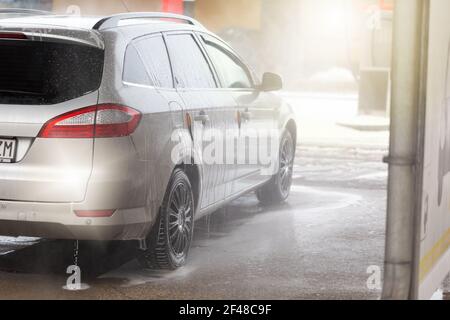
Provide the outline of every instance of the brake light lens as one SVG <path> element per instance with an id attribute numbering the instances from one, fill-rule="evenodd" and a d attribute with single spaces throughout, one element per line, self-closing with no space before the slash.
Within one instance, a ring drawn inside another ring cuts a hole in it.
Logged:
<path id="1" fill-rule="evenodd" d="M 0 39 L 8 39 L 25 40 L 29 38 L 25 35 L 26 34 L 21 33 L 5 32 L 0 32 Z"/>
<path id="2" fill-rule="evenodd" d="M 121 137 L 130 135 L 135 131 L 139 124 L 141 119 L 141 113 L 129 107 L 113 104 L 101 104 L 99 105 L 87 107 L 69 112 L 59 116 L 47 122 L 40 131 L 38 137 L 43 138 L 66 138 L 70 139 L 79 138 L 102 138 Z"/>

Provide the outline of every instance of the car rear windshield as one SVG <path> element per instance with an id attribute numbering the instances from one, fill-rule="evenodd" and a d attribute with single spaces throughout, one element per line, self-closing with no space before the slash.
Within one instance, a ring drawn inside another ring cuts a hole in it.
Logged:
<path id="1" fill-rule="evenodd" d="M 0 104 L 55 104 L 79 97 L 99 89 L 102 76 L 104 56 L 104 51 L 91 46 L 67 43 L 54 43 L 38 41 L 10 40 L 1 40 L 0 45 Z"/>

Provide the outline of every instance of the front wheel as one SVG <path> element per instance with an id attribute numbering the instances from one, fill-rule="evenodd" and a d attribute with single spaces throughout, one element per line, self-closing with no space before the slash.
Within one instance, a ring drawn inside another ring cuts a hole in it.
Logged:
<path id="1" fill-rule="evenodd" d="M 273 176 L 269 182 L 259 189 L 256 193 L 258 199 L 262 205 L 266 206 L 278 204 L 284 202 L 289 196 L 292 183 L 293 170 L 295 155 L 295 145 L 294 140 L 290 132 L 286 130 L 283 134 L 280 144 L 279 159 L 279 163 L 280 163 L 278 172 Z"/>
<path id="2" fill-rule="evenodd" d="M 139 257 L 139 261 L 144 268 L 174 270 L 185 265 L 193 236 L 194 218 L 194 204 L 192 188 L 189 180 L 186 174 L 182 170 L 176 169 L 172 176 L 161 207 L 159 216 L 147 240 L 148 249 Z"/>

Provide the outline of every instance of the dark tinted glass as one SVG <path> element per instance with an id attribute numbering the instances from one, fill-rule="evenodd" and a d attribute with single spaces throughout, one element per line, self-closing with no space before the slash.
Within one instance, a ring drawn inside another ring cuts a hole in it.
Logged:
<path id="1" fill-rule="evenodd" d="M 178 88 L 215 88 L 216 86 L 215 81 L 209 66 L 203 54 L 198 45 L 195 41 L 192 35 L 186 34 L 181 34 L 177 35 L 169 35 L 167 38 L 167 43 L 169 50 L 174 73 L 175 81 Z"/>
<path id="2" fill-rule="evenodd" d="M 151 81 L 146 71 L 143 61 L 142 61 L 137 49 L 134 44 L 130 44 L 126 50 L 124 66 L 123 79 L 126 82 L 137 84 L 146 85 L 154 85 L 153 81 Z"/>
<path id="3" fill-rule="evenodd" d="M 155 86 L 165 88 L 173 88 L 173 84 L 171 68 L 170 64 L 167 50 L 162 36 L 153 36 L 136 42 L 135 45 L 137 48 L 150 75 L 153 79 Z"/>
<path id="4" fill-rule="evenodd" d="M 54 104 L 82 96 L 99 88 L 102 76 L 104 56 L 104 51 L 94 47 L 70 44 L 38 42 L 32 41 L 2 40 L 0 44 L 0 103 L 5 104 Z"/>

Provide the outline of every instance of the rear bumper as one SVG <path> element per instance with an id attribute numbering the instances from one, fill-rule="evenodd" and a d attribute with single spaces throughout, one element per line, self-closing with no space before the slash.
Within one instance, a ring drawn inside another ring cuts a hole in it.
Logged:
<path id="1" fill-rule="evenodd" d="M 53 239 L 101 240 L 135 240 L 143 238 L 147 233 L 153 222 L 150 215 L 144 208 L 126 209 L 119 209 L 111 217 L 105 218 L 81 218 L 76 216 L 74 212 L 79 205 L 75 204 L 33 203 L 0 201 L 0 235 L 9 236 L 20 236 L 39 237 Z"/>

